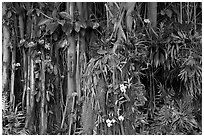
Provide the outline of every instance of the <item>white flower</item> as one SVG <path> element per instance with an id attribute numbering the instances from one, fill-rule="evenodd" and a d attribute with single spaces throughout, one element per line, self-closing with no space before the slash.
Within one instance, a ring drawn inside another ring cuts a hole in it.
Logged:
<path id="1" fill-rule="evenodd" d="M 48 42 L 46 45 L 45 43 L 45 48 L 49 50 L 50 50 L 50 44 Z"/>
<path id="2" fill-rule="evenodd" d="M 107 126 L 110 127 L 112 126 L 112 123 L 107 123 Z"/>
<path id="3" fill-rule="evenodd" d="M 126 92 L 126 88 L 128 87 L 124 86 L 124 84 L 120 84 L 120 88 L 121 92 L 125 92 L 124 93 Z"/>
<path id="4" fill-rule="evenodd" d="M 32 42 L 28 43 L 28 47 L 32 47 L 36 44 L 35 43 L 31 41 Z"/>
<path id="5" fill-rule="evenodd" d="M 44 43 L 44 39 L 37 41 L 40 43 L 38 44 L 43 44 Z"/>
<path id="6" fill-rule="evenodd" d="M 41 62 L 40 58 L 39 60 L 36 60 L 35 63 L 41 63 Z"/>
<path id="7" fill-rule="evenodd" d="M 21 44 L 25 42 L 25 39 L 21 39 L 20 41 L 20 45 Z"/>
<path id="8" fill-rule="evenodd" d="M 108 119 L 106 121 L 108 127 L 111 127 L 112 125 L 112 120 Z"/>
<path id="9" fill-rule="evenodd" d="M 150 23 L 150 20 L 148 19 L 144 19 L 145 24 L 146 23 Z"/>
<path id="10" fill-rule="evenodd" d="M 18 66 L 16 67 L 20 66 L 20 63 L 16 63 L 15 66 Z"/>
<path id="11" fill-rule="evenodd" d="M 106 123 L 111 123 L 110 119 L 108 119 L 107 118 Z"/>
<path id="12" fill-rule="evenodd" d="M 124 117 L 122 115 L 117 118 L 121 121 L 125 120 L 124 119 Z"/>
<path id="13" fill-rule="evenodd" d="M 110 121 L 113 123 L 117 122 L 116 121 L 114 118 Z"/>

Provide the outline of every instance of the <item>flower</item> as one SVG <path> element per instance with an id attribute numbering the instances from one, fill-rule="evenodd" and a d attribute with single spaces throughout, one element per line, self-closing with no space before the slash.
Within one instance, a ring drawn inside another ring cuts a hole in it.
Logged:
<path id="1" fill-rule="evenodd" d="M 112 123 L 107 123 L 107 126 L 110 127 L 112 126 Z"/>
<path id="2" fill-rule="evenodd" d="M 150 23 L 150 20 L 148 19 L 144 19 L 145 24 L 146 23 Z"/>
<path id="3" fill-rule="evenodd" d="M 45 46 L 46 49 L 50 50 L 50 44 L 48 43 L 46 43 Z"/>
<path id="4" fill-rule="evenodd" d="M 25 39 L 21 39 L 20 41 L 20 45 L 21 44 L 25 42 Z"/>
<path id="5" fill-rule="evenodd" d="M 41 51 L 38 51 L 38 54 L 41 54 Z"/>
<path id="6" fill-rule="evenodd" d="M 124 86 L 124 84 L 120 84 L 120 88 L 121 92 L 125 92 L 124 93 L 126 92 L 126 88 L 128 87 Z"/>
<path id="7" fill-rule="evenodd" d="M 34 47 L 35 45 L 35 43 L 31 41 L 32 42 L 28 43 L 28 47 Z"/>
<path id="8" fill-rule="evenodd" d="M 40 43 L 38 44 L 43 44 L 44 43 L 44 39 L 42 39 L 38 41 Z"/>
<path id="9" fill-rule="evenodd" d="M 16 63 L 15 65 L 16 67 L 20 66 L 20 63 Z"/>
<path id="10" fill-rule="evenodd" d="M 113 122 L 114 123 L 117 121 L 113 118 L 112 120 L 108 119 L 106 121 L 108 127 L 111 127 Z"/>
<path id="11" fill-rule="evenodd" d="M 111 123 L 110 119 L 108 119 L 107 118 L 106 123 Z"/>
<path id="12" fill-rule="evenodd" d="M 122 115 L 117 118 L 121 121 L 125 120 L 124 119 L 124 117 Z"/>
<path id="13" fill-rule="evenodd" d="M 117 122 L 116 121 L 114 118 L 110 121 L 113 123 Z"/>

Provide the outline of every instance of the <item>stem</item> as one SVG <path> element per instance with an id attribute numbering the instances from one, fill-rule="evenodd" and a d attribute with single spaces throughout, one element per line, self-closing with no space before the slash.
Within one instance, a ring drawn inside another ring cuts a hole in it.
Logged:
<path id="1" fill-rule="evenodd" d="M 123 123 L 121 120 L 120 123 L 122 135 L 125 135 Z"/>
<path id="2" fill-rule="evenodd" d="M 80 63 L 79 65 L 80 59 L 80 38 L 78 34 L 77 50 L 77 57 L 76 62 L 77 60 L 76 69 L 76 89 L 78 96 L 79 100 L 81 97 L 81 93 L 80 78 Z"/>
<path id="3" fill-rule="evenodd" d="M 10 97 L 10 101 L 12 105 L 14 111 L 15 103 L 15 96 L 14 92 L 15 86 L 14 88 L 15 84 L 15 71 L 16 67 L 15 69 L 16 61 L 16 46 L 18 39 L 17 34 L 18 36 L 17 31 L 18 30 L 17 26 L 18 28 L 17 23 L 17 19 L 15 15 L 14 20 L 14 27 L 12 32 L 14 37 L 15 36 L 16 36 L 15 39 L 14 43 L 12 43 L 13 45 L 12 53 L 12 57 L 11 66 L 12 66 L 11 73 L 11 88 Z"/>
<path id="4" fill-rule="evenodd" d="M 194 29 L 196 33 L 196 2 L 192 3 L 194 4 Z"/>
<path id="5" fill-rule="evenodd" d="M 182 2 L 180 2 L 180 24 L 182 24 Z"/>
<path id="6" fill-rule="evenodd" d="M 26 82 L 27 87 L 26 92 L 27 90 L 26 97 L 26 123 L 25 127 L 28 128 L 30 119 L 30 113 L 31 109 L 30 104 L 30 73 L 31 69 L 30 71 L 31 64 L 30 66 L 31 61 L 30 56 L 30 49 L 29 49 L 28 53 L 27 56 L 28 54 L 27 59 L 28 63 L 27 74 L 27 81 L 26 79 L 27 84 Z"/>
<path id="7" fill-rule="evenodd" d="M 69 134 L 67 135 L 71 135 L 71 129 L 73 121 L 73 117 L 74 109 L 75 95 L 73 95 L 73 100 L 72 98 L 73 102 L 72 100 L 72 106 L 70 119 L 69 128 L 69 133 L 68 131 Z"/>
<path id="8" fill-rule="evenodd" d="M 189 24 L 190 20 L 190 15 L 189 12 L 190 14 L 189 9 L 189 2 L 187 2 L 187 21 Z"/>

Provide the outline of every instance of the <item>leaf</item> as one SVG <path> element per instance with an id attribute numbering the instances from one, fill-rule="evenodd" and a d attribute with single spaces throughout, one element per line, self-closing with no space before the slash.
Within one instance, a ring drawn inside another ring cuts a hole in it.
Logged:
<path id="1" fill-rule="evenodd" d="M 51 23 L 46 27 L 46 29 L 47 33 L 49 30 L 51 35 L 54 31 L 55 31 L 59 24 L 55 22 Z"/>
<path id="2" fill-rule="evenodd" d="M 62 18 L 66 19 L 70 19 L 71 21 L 71 16 L 66 12 L 60 12 L 59 14 Z"/>
<path id="3" fill-rule="evenodd" d="M 172 11 L 169 9 L 166 10 L 166 14 L 170 19 L 172 16 Z"/>
<path id="4" fill-rule="evenodd" d="M 87 23 L 83 21 L 81 24 L 81 27 L 85 29 L 87 28 Z"/>
<path id="5" fill-rule="evenodd" d="M 97 52 L 98 54 L 103 55 L 107 53 L 107 51 L 105 50 L 99 49 Z"/>
<path id="6" fill-rule="evenodd" d="M 63 26 L 65 24 L 65 20 L 58 20 L 57 22 L 61 25 Z"/>
<path id="7" fill-rule="evenodd" d="M 54 32 L 56 33 L 53 33 L 53 40 L 56 41 L 58 40 L 58 33 Z"/>
<path id="8" fill-rule="evenodd" d="M 80 30 L 80 28 L 82 24 L 81 24 L 78 20 L 75 24 L 74 28 L 76 32 L 79 32 Z"/>
<path id="9" fill-rule="evenodd" d="M 73 26 L 71 23 L 65 22 L 65 23 L 62 27 L 63 32 L 67 33 L 65 34 L 68 35 L 72 32 Z"/>
<path id="10" fill-rule="evenodd" d="M 48 91 L 49 95 L 53 96 L 54 98 L 54 94 L 50 91 Z"/>
<path id="11" fill-rule="evenodd" d="M 164 64 L 165 58 L 163 54 L 161 52 L 160 54 L 160 58 L 159 59 L 161 64 Z"/>
<path id="12" fill-rule="evenodd" d="M 163 15 L 165 15 L 165 11 L 163 10 L 161 10 L 160 14 Z"/>
<path id="13" fill-rule="evenodd" d="M 52 13 L 52 16 L 54 20 L 58 20 L 57 15 L 57 9 L 54 9 Z"/>
<path id="14" fill-rule="evenodd" d="M 51 21 L 51 19 L 49 19 L 43 18 L 45 19 L 41 19 L 38 24 L 38 26 L 44 25 L 45 24 L 49 24 Z"/>
<path id="15" fill-rule="evenodd" d="M 57 65 L 54 65 L 54 74 L 57 75 L 58 74 Z"/>
<path id="16" fill-rule="evenodd" d="M 54 114 L 53 111 L 49 110 L 48 113 L 53 114 Z"/>
<path id="17" fill-rule="evenodd" d="M 44 2 L 38 2 L 38 3 L 41 8 L 45 7 L 45 6 Z"/>
<path id="18" fill-rule="evenodd" d="M 36 101 L 39 102 L 41 98 L 41 94 L 40 90 L 37 94 Z"/>
<path id="19" fill-rule="evenodd" d="M 30 9 L 27 11 L 27 15 L 30 16 L 34 10 L 35 9 Z"/>
<path id="20" fill-rule="evenodd" d="M 12 12 L 10 11 L 8 11 L 7 16 L 7 18 L 10 18 L 12 16 Z"/>
<path id="21" fill-rule="evenodd" d="M 50 96 L 48 91 L 47 90 L 46 96 L 48 103 L 50 100 Z"/>
<path id="22" fill-rule="evenodd" d="M 41 11 L 38 9 L 36 9 L 36 13 L 39 18 Z"/>
<path id="23" fill-rule="evenodd" d="M 158 51 L 154 57 L 154 61 L 156 68 L 158 67 L 159 63 L 159 54 Z"/>
<path id="24" fill-rule="evenodd" d="M 93 29 L 97 29 L 99 27 L 99 23 L 95 22 L 94 24 L 93 22 Z"/>

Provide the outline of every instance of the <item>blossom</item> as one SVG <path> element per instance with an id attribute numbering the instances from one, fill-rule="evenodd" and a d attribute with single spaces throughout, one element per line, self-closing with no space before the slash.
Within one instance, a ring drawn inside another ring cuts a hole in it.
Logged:
<path id="1" fill-rule="evenodd" d="M 110 121 L 113 123 L 117 122 L 116 121 L 114 118 Z"/>
<path id="2" fill-rule="evenodd" d="M 36 44 L 35 43 L 31 41 L 32 42 L 28 43 L 28 47 L 32 47 Z"/>
<path id="3" fill-rule="evenodd" d="M 107 126 L 110 127 L 112 126 L 112 123 L 107 123 Z"/>
<path id="4" fill-rule="evenodd" d="M 25 39 L 21 39 L 20 41 L 20 45 L 21 44 L 25 42 Z"/>
<path id="5" fill-rule="evenodd" d="M 16 67 L 20 66 L 20 63 L 16 63 L 15 65 Z"/>
<path id="6" fill-rule="evenodd" d="M 126 88 L 128 87 L 124 86 L 124 84 L 120 84 L 120 88 L 121 92 L 125 93 L 126 92 Z"/>
<path id="7" fill-rule="evenodd" d="M 50 50 L 50 44 L 48 43 L 46 43 L 45 46 L 46 49 Z"/>
<path id="8" fill-rule="evenodd" d="M 111 127 L 113 122 L 114 123 L 117 121 L 113 118 L 112 120 L 108 119 L 106 121 L 108 127 Z"/>
<path id="9" fill-rule="evenodd" d="M 146 23 L 150 23 L 150 20 L 148 19 L 144 19 L 145 24 Z"/>
<path id="10" fill-rule="evenodd" d="M 44 43 L 44 39 L 42 39 L 38 41 L 40 43 L 38 44 L 43 44 Z"/>
<path id="11" fill-rule="evenodd" d="M 122 115 L 117 118 L 121 121 L 125 120 L 124 119 L 124 117 Z"/>
<path id="12" fill-rule="evenodd" d="M 111 123 L 110 119 L 108 119 L 107 118 L 106 123 Z"/>

